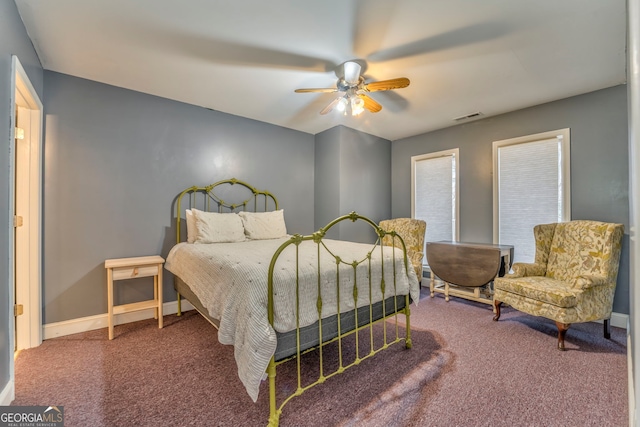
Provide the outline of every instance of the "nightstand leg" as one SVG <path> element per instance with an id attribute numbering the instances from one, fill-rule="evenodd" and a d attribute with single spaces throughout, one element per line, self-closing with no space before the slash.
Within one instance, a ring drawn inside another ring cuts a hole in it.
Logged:
<path id="1" fill-rule="evenodd" d="M 113 317 L 113 282 L 112 269 L 108 267 L 107 271 L 108 279 L 107 277 L 108 285 L 108 335 L 109 341 L 113 339 L 114 332 Z"/>
<path id="2" fill-rule="evenodd" d="M 162 275 L 162 265 L 158 265 L 158 274 L 156 277 L 156 285 L 158 302 L 158 306 L 157 310 L 158 314 L 158 320 L 159 328 L 163 328 L 163 295 L 162 288 L 163 284 Z"/>
<path id="3" fill-rule="evenodd" d="M 156 302 L 156 306 L 154 309 L 154 319 L 158 319 L 158 277 L 156 274 L 154 277 L 154 283 L 153 287 L 154 295 L 154 301 Z"/>

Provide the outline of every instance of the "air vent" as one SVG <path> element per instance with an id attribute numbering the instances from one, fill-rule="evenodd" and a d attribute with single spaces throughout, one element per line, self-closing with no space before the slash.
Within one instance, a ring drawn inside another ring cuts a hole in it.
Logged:
<path id="1" fill-rule="evenodd" d="M 482 115 L 482 113 L 480 112 L 476 112 L 466 115 L 462 116 L 452 119 L 455 121 L 462 121 L 474 118 L 476 118 Z"/>

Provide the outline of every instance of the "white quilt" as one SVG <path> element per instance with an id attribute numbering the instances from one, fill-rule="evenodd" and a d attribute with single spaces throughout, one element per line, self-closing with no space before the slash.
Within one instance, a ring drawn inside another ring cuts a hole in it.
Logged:
<path id="1" fill-rule="evenodd" d="M 268 301 L 267 294 L 269 265 L 274 252 L 287 238 L 280 239 L 247 241 L 234 243 L 198 244 L 179 243 L 170 251 L 165 266 L 169 271 L 178 276 L 191 288 L 212 317 L 220 321 L 218 336 L 220 343 L 233 345 L 239 376 L 251 398 L 257 400 L 260 383 L 276 347 L 276 332 L 286 332 L 296 328 L 295 266 L 295 245 L 290 245 L 280 256 L 274 272 L 274 300 L 275 306 L 274 329 L 268 322 L 267 311 Z M 300 328 L 317 322 L 318 268 L 318 245 L 311 240 L 299 244 L 300 312 Z M 364 259 L 372 248 L 372 301 L 376 302 L 382 299 L 380 284 L 381 273 L 380 264 L 381 251 L 379 246 L 324 239 L 324 243 L 333 253 L 349 264 Z M 401 250 L 395 249 L 397 280 L 395 293 L 393 287 L 392 247 L 383 247 L 385 260 L 384 268 L 386 288 L 384 297 L 409 294 L 416 303 L 419 298 L 419 284 L 414 270 L 410 264 L 406 275 Z M 336 281 L 337 273 L 336 260 L 321 246 L 322 318 L 337 314 Z M 340 313 L 353 309 L 354 270 L 352 266 L 341 264 L 339 269 L 340 285 Z M 366 262 L 357 269 L 358 307 L 369 304 L 368 267 Z"/>

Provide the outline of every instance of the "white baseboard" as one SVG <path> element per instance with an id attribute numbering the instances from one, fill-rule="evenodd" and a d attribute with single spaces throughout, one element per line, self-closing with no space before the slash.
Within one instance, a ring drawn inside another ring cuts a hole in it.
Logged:
<path id="1" fill-rule="evenodd" d="M 633 357 L 632 348 L 632 339 L 629 324 L 627 327 L 627 354 L 628 376 L 628 391 L 629 413 L 629 427 L 636 427 L 636 415 L 635 396 L 634 373 Z"/>
<path id="2" fill-rule="evenodd" d="M 47 324 L 43 325 L 43 335 L 44 339 L 49 339 L 108 327 L 108 314 L 103 314 L 91 316 L 59 322 Z M 153 317 L 153 309 L 147 309 L 134 312 L 120 314 L 115 316 L 113 324 L 118 325 L 148 319 Z M 613 312 L 611 318 L 611 326 L 621 328 L 627 329 L 629 319 L 629 315 Z M 177 301 L 163 303 L 163 314 L 168 315 L 177 313 Z M 195 309 L 189 302 L 183 299 L 182 302 L 182 311 L 187 311 Z"/>
<path id="3" fill-rule="evenodd" d="M 0 406 L 9 406 L 11 403 L 15 398 L 15 392 L 14 381 L 10 380 L 0 394 Z"/>
<path id="4" fill-rule="evenodd" d="M 622 328 L 626 330 L 628 330 L 629 324 L 629 315 L 625 314 L 617 313 L 613 312 L 612 314 L 611 321 L 611 326 Z"/>
<path id="5" fill-rule="evenodd" d="M 629 320 L 629 315 L 620 313 L 612 312 L 610 320 L 610 326 L 621 328 L 627 330 L 628 330 Z M 603 323 L 603 321 L 598 321 L 598 323 Z"/>
<path id="6" fill-rule="evenodd" d="M 43 325 L 43 336 L 45 340 L 49 339 L 108 327 L 108 313 L 69 320 L 60 322 L 51 323 Z M 147 319 L 154 317 L 154 309 L 147 309 L 133 312 L 119 314 L 114 316 L 114 324 L 117 325 L 134 322 Z M 163 303 L 163 315 L 169 315 L 177 313 L 177 301 Z M 187 301 L 182 299 L 182 312 L 192 310 L 195 308 Z"/>

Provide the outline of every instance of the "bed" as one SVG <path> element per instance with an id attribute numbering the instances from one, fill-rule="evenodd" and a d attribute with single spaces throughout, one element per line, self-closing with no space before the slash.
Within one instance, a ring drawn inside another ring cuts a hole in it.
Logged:
<path id="1" fill-rule="evenodd" d="M 268 377 L 270 408 L 269 425 L 277 426 L 285 404 L 311 387 L 321 383 L 396 343 L 404 342 L 406 348 L 411 348 L 410 321 L 410 302 L 419 300 L 419 284 L 400 235 L 382 230 L 371 220 L 354 212 L 336 219 L 311 235 L 287 234 L 283 211 L 274 195 L 233 178 L 202 187 L 189 187 L 176 198 L 176 244 L 168 254 L 165 266 L 174 276 L 174 286 L 178 294 L 178 316 L 183 297 L 217 328 L 219 342 L 233 346 L 239 376 L 253 402 L 257 400 L 261 382 Z M 376 241 L 373 245 L 327 239 L 327 231 L 344 221 L 368 224 Z M 342 361 L 342 351 L 338 352 L 337 369 L 326 373 L 322 362 L 325 346 L 334 343 L 345 346 L 349 336 L 356 338 L 347 342 L 355 345 L 355 361 Z M 297 358 L 297 386 L 288 393 L 276 392 L 276 371 L 278 366 Z M 300 358 L 309 351 L 320 352 L 320 364 L 316 380 L 302 384 Z M 383 329 L 383 343 L 373 343 L 373 324 Z M 368 328 L 370 340 L 362 351 L 358 333 Z M 392 246 L 380 246 L 380 238 L 390 234 L 399 243 Z M 404 315 L 405 326 L 401 329 L 398 314 Z"/>

